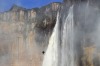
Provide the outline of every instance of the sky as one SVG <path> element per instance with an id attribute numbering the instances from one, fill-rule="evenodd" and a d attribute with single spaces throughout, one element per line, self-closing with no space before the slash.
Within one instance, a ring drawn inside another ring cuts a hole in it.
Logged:
<path id="1" fill-rule="evenodd" d="M 62 0 L 0 0 L 0 12 L 8 11 L 13 5 L 16 5 L 29 9 L 37 7 L 45 6 L 46 5 L 53 2 L 62 2 Z"/>

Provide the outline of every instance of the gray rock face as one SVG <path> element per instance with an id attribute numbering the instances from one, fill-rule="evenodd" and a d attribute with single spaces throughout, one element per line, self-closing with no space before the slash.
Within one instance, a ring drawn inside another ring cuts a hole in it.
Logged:
<path id="1" fill-rule="evenodd" d="M 19 7 L 15 5 L 10 9 L 11 10 L 6 12 L 0 13 L 0 66 L 41 66 L 41 64 L 43 56 L 43 51 L 44 53 L 47 47 L 49 38 L 51 34 L 51 33 L 56 21 L 56 15 L 59 8 L 61 4 L 62 3 L 52 3 L 48 5 L 40 8 L 28 9 L 28 10 L 24 8 L 20 7 Z"/>

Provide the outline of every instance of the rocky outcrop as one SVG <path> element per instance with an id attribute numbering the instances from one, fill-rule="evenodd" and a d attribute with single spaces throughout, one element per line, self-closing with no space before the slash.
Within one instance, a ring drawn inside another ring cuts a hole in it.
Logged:
<path id="1" fill-rule="evenodd" d="M 0 14 L 0 66 L 41 66 L 42 59 L 43 57 L 43 53 L 45 53 L 46 48 L 48 44 L 49 36 L 50 38 L 51 33 L 56 21 L 56 18 L 57 12 L 61 4 L 62 3 L 52 3 L 48 5 L 40 8 L 26 9 L 15 5 L 8 11 L 1 13 Z"/>

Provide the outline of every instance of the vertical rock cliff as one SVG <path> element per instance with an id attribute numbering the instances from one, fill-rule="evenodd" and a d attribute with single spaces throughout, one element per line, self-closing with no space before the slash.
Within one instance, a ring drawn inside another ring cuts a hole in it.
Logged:
<path id="1" fill-rule="evenodd" d="M 56 15 L 58 10 L 60 7 L 61 3 L 52 3 L 46 6 L 40 7 L 42 8 L 27 9 L 20 7 L 19 7 L 15 5 L 8 11 L 1 13 L 0 14 L 0 66 L 41 66 L 43 55 L 45 53 L 48 43 L 49 38 L 51 34 L 53 28 L 55 24 L 56 19 Z"/>

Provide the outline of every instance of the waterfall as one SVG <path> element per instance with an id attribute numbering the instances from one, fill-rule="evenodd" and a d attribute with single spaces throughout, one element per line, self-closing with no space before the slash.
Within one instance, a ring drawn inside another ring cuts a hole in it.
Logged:
<path id="1" fill-rule="evenodd" d="M 62 26 L 63 28 L 62 41 L 62 52 L 61 50 L 62 56 L 62 60 L 61 58 L 62 61 L 61 66 L 75 66 L 74 61 L 74 40 L 73 42 L 74 36 L 74 32 L 73 34 L 74 29 L 73 16 L 73 7 L 74 6 L 70 7 L 68 15 L 65 19 L 64 26 Z"/>
<path id="2" fill-rule="evenodd" d="M 58 59 L 59 52 L 58 50 L 59 50 L 58 46 L 59 48 L 59 12 L 57 16 L 57 21 L 52 34 L 49 42 L 48 48 L 44 57 L 43 66 L 58 66 L 58 61 L 59 57 Z"/>
<path id="3" fill-rule="evenodd" d="M 100 45 L 100 35 L 99 37 L 100 31 L 100 9 L 96 8 L 93 6 L 92 6 L 88 3 L 83 3 L 79 4 L 73 4 L 75 5 L 70 7 L 68 12 L 66 11 L 66 7 L 63 8 L 65 8 L 65 12 L 64 9 L 60 14 L 60 16 L 58 12 L 57 19 L 57 21 L 50 39 L 48 47 L 46 53 L 44 57 L 43 64 L 43 66 L 100 66 L 100 49 L 99 51 Z M 63 11 L 63 15 L 62 13 Z"/>
<path id="4" fill-rule="evenodd" d="M 73 7 L 74 6 L 70 7 L 68 16 L 66 18 L 64 21 L 64 25 L 62 26 L 63 30 L 62 29 L 63 33 L 63 34 L 60 38 L 59 33 L 59 26 L 60 28 L 59 24 L 60 20 L 59 22 L 59 12 L 57 16 L 57 21 L 50 39 L 48 48 L 47 49 L 46 53 L 44 57 L 43 66 L 75 66 L 74 61 L 74 53 L 73 44 L 74 46 L 73 42 L 74 34 L 73 35 L 74 28 L 73 30 L 74 25 L 73 20 Z M 62 41 L 60 45 L 60 42 L 59 38 L 63 39 L 61 41 Z M 62 49 L 58 46 L 62 45 Z M 61 51 L 61 57 L 60 55 L 59 57 L 60 53 Z M 59 62 L 59 60 L 60 58 L 61 62 Z M 62 50 L 60 51 L 58 50 Z M 59 65 L 60 64 L 62 65 Z"/>

